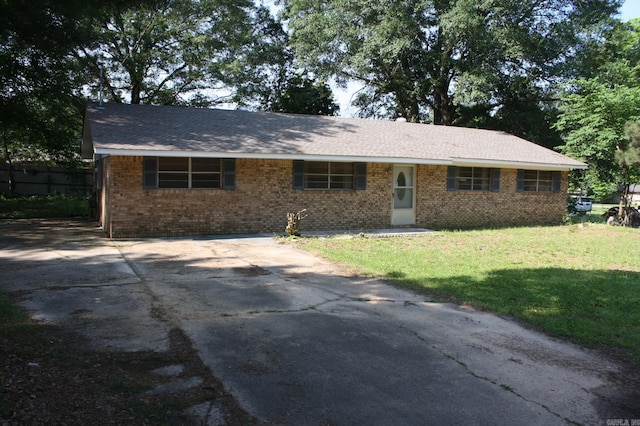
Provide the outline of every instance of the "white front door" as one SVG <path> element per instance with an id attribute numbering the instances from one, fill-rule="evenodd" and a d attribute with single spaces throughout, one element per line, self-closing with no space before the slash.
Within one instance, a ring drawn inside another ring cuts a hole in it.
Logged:
<path id="1" fill-rule="evenodd" d="M 415 189 L 414 191 L 415 179 L 414 174 L 415 168 L 411 165 L 395 165 L 393 169 L 393 194 L 392 217 L 391 221 L 392 225 L 411 225 L 415 223 Z"/>

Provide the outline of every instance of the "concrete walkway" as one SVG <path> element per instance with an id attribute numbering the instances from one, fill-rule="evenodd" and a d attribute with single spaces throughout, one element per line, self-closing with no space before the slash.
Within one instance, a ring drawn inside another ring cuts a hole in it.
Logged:
<path id="1" fill-rule="evenodd" d="M 491 424 L 504 425 L 603 424 L 608 419 L 640 417 L 639 404 L 630 401 L 631 389 L 624 369 L 596 353 L 537 333 L 500 317 L 449 304 L 434 303 L 412 293 L 395 289 L 380 281 L 349 276 L 333 264 L 271 238 L 187 238 L 108 241 L 91 222 L 17 221 L 0 223 L 0 290 L 13 296 L 38 319 L 71 328 L 89 336 L 97 349 L 115 351 L 166 350 L 169 330 L 178 326 L 190 337 L 202 359 L 243 406 L 265 424 L 395 424 Z"/>

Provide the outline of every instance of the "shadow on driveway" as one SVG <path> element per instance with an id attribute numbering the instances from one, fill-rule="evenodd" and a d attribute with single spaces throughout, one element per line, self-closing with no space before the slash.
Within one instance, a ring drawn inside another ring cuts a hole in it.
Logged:
<path id="1" fill-rule="evenodd" d="M 448 304 L 431 303 L 420 296 L 388 286 L 380 281 L 349 276 L 332 264 L 270 238 L 187 238 L 108 241 L 94 225 L 84 222 L 16 221 L 0 223 L 1 290 L 15 298 L 38 319 L 73 329 L 89 337 L 95 346 L 103 350 L 166 350 L 169 330 L 179 328 L 188 336 L 204 362 L 244 408 L 265 424 L 568 424 L 601 424 L 607 419 L 640 417 L 640 410 L 628 396 L 635 390 L 623 386 L 624 369 L 594 352 L 550 338 L 493 315 Z"/>

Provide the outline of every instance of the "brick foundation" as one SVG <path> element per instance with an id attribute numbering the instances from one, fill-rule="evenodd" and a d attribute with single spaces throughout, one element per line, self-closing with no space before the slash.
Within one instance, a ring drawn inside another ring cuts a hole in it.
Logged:
<path id="1" fill-rule="evenodd" d="M 301 230 L 359 230 L 391 227 L 392 180 L 393 164 L 367 163 L 367 190 L 292 190 L 292 161 L 282 160 L 236 159 L 236 186 L 234 190 L 211 189 L 143 189 L 142 156 L 110 156 L 103 160 L 103 184 L 99 199 L 101 224 L 111 238 L 251 233 L 267 232 L 282 234 L 286 225 L 286 213 L 307 209 L 308 217 L 301 222 Z M 451 192 L 446 189 L 447 166 L 417 165 L 416 170 L 416 226 L 433 229 L 519 226 L 526 225 L 560 224 L 566 209 L 566 186 L 567 174 L 563 172 L 563 184 L 560 193 L 516 193 L 516 169 L 502 169 L 500 192 Z"/>

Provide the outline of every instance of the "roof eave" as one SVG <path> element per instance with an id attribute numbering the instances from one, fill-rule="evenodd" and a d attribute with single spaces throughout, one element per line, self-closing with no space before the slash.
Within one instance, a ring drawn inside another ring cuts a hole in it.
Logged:
<path id="1" fill-rule="evenodd" d="M 143 156 L 178 157 L 204 157 L 227 158 L 262 159 L 285 160 L 331 161 L 360 162 L 383 163 L 425 164 L 440 165 L 451 165 L 451 161 L 443 159 L 423 159 L 392 157 L 358 156 L 334 155 L 318 154 L 290 153 L 254 153 L 230 152 L 177 151 L 167 150 L 139 150 L 117 149 L 96 149 L 94 154 L 105 155 Z"/>
<path id="2" fill-rule="evenodd" d="M 228 158 L 261 159 L 286 160 L 329 161 L 364 162 L 379 163 L 415 164 L 438 165 L 449 165 L 465 167 L 488 167 L 537 170 L 559 170 L 586 169 L 587 165 L 579 162 L 571 163 L 554 163 L 526 162 L 480 159 L 457 158 L 449 159 L 428 159 L 422 158 L 400 157 L 354 156 L 298 153 L 271 153 L 221 152 L 187 151 L 175 150 L 151 150 L 107 149 L 96 148 L 93 153 L 100 155 L 143 156 L 178 157 L 205 157 Z"/>
<path id="3" fill-rule="evenodd" d="M 511 161 L 484 159 L 456 158 L 452 158 L 452 165 L 463 167 L 484 167 L 507 168 L 516 169 L 539 170 L 568 171 L 574 169 L 587 169 L 587 164 L 575 161 L 570 163 L 555 163 L 535 162 Z"/>

